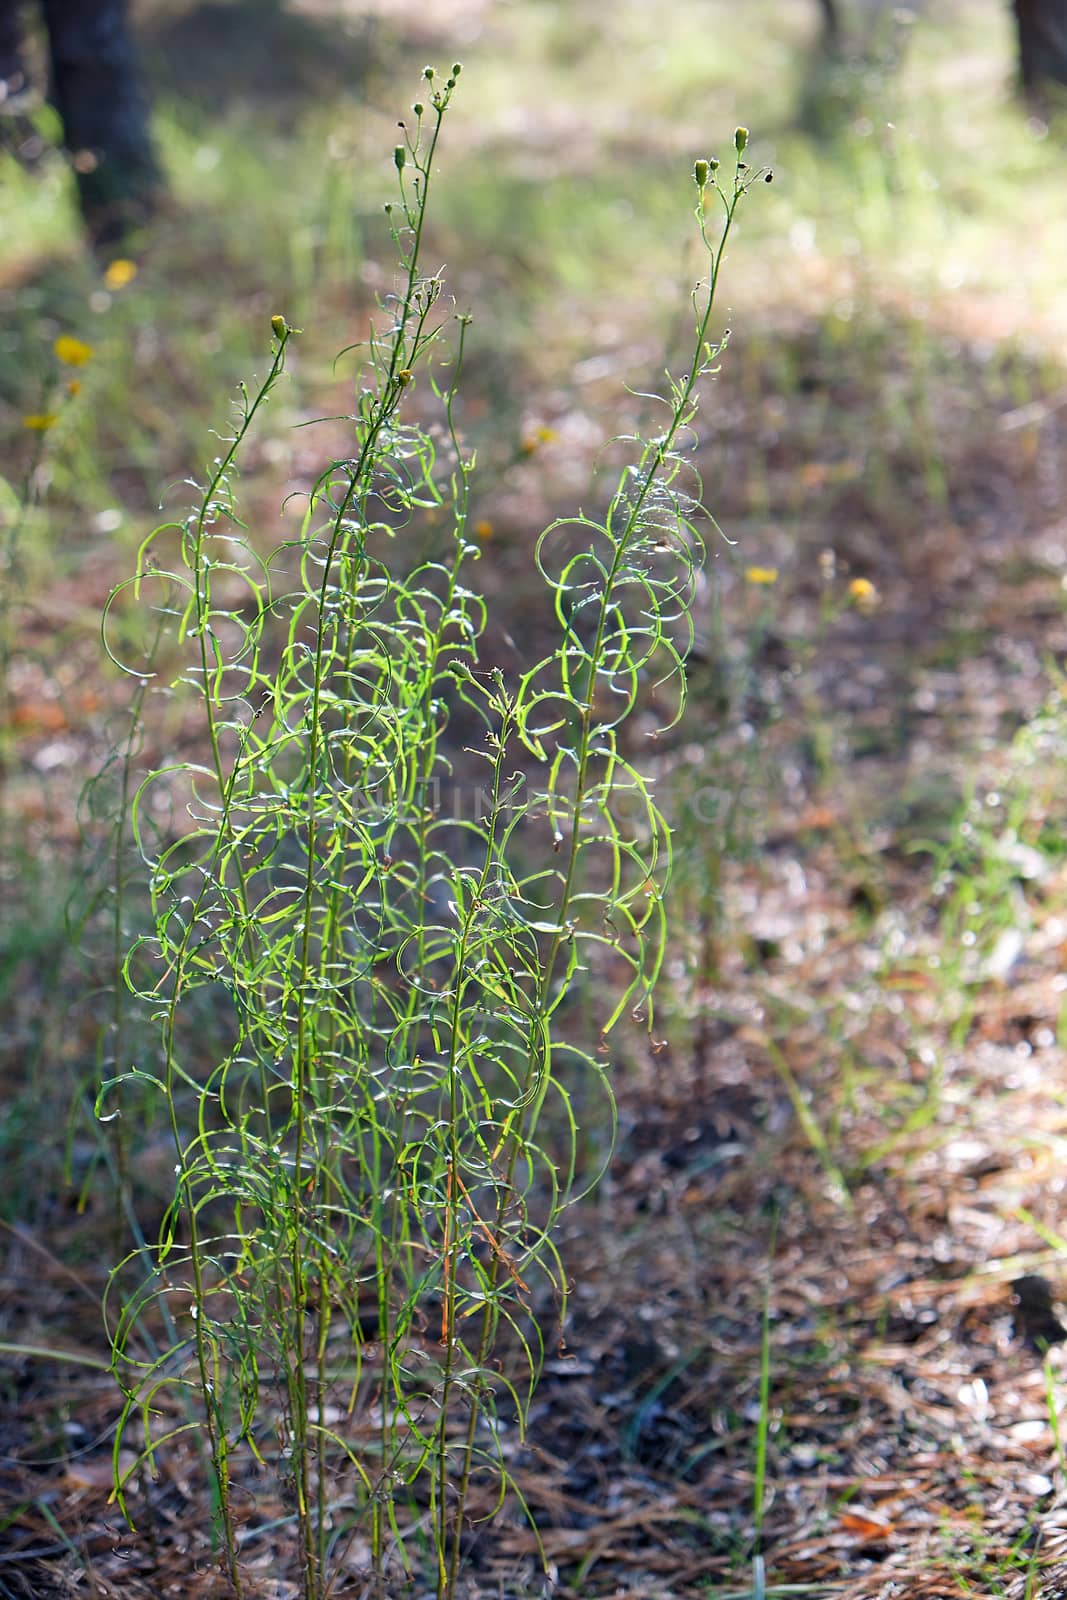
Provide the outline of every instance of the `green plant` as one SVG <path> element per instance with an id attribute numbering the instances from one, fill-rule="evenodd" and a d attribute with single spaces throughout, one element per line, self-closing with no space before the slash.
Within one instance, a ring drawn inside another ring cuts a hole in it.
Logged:
<path id="1" fill-rule="evenodd" d="M 519 1432 L 540 1364 L 544 1307 L 533 1285 L 539 1271 L 562 1325 L 568 1288 L 552 1235 L 562 1209 L 593 1176 L 578 1171 L 570 1084 L 586 1072 L 607 1095 L 607 1037 L 627 1013 L 652 1030 L 652 990 L 663 956 L 670 831 L 620 734 L 653 682 L 673 721 L 684 706 L 688 603 L 701 550 L 686 459 L 699 379 L 714 369 L 725 341 L 711 335 L 718 274 L 739 201 L 755 180 L 738 130 L 732 178 L 720 182 L 717 161 L 696 163 L 697 215 L 709 273 L 696 292 L 693 356 L 661 400 L 661 430 L 629 440 L 630 458 L 601 518 L 583 514 L 551 524 L 536 544 L 551 648 L 511 682 L 483 657 L 486 607 L 468 576 L 480 549 L 467 535 L 470 456 L 455 420 L 468 317 L 455 317 L 455 351 L 445 354 L 441 278 L 422 274 L 423 234 L 437 144 L 460 68 L 441 85 L 431 69 L 395 159 L 401 201 L 387 208 L 403 271 L 383 328 L 372 329 L 350 424 L 351 446 L 314 484 L 299 536 L 263 553 L 238 518 L 233 478 L 244 441 L 282 376 L 295 330 L 275 316 L 272 367 L 255 392 L 243 391 L 238 422 L 186 522 L 161 526 L 144 541 L 135 575 L 114 593 L 104 621 L 109 642 L 124 610 L 152 612 L 152 661 L 178 658 L 172 690 L 199 708 L 205 757 L 177 756 L 143 779 L 131 804 L 131 829 L 149 871 L 154 926 L 125 957 L 125 979 L 160 1027 L 154 1064 L 120 1061 L 97 1101 L 106 1117 L 120 1094 L 157 1095 L 174 1143 L 177 1185 L 154 1247 L 139 1246 L 114 1272 L 105 1310 L 125 1405 L 115 1439 L 116 1495 L 181 1434 L 193 1433 L 210 1468 L 217 1535 L 234 1593 L 243 1593 L 238 1503 L 244 1475 L 268 1468 L 282 1488 L 307 1600 L 323 1600 L 360 1537 L 378 1590 L 428 1544 L 439 1597 L 455 1594 L 465 1523 L 490 1516 L 511 1486 L 509 1423 Z M 615 988 L 592 1039 L 563 1033 L 564 1000 L 584 972 Z M 423 515 L 449 525 L 440 553 L 414 564 L 399 556 Z M 440 410 L 436 431 L 412 399 L 421 374 Z M 139 1417 L 144 1440 L 131 1467 L 120 1456 Z M 203 1048 L 206 1014 L 228 1045 L 216 1055 Z M 146 666 L 110 651 L 140 685 Z M 439 805 L 446 778 L 456 803 Z"/>
<path id="2" fill-rule="evenodd" d="M 763 1591 L 765 1578 L 762 1540 L 766 1487 L 768 1446 L 771 1424 L 770 1396 L 771 1362 L 771 1276 L 776 1228 L 776 1218 L 768 1252 L 769 1264 L 762 1311 L 761 1329 L 758 1415 L 753 1482 L 754 1564 L 754 1589 Z"/>
<path id="3" fill-rule="evenodd" d="M 1020 728 L 996 769 L 966 796 L 943 839 L 915 839 L 910 849 L 929 856 L 932 864 L 932 898 L 938 910 L 937 940 L 927 957 L 943 997 L 949 1046 L 959 1049 L 968 1034 L 983 983 L 1005 983 L 1023 953 L 1032 922 L 1034 896 L 1065 848 L 1054 801 L 1062 778 L 1065 754 L 1062 683 L 1053 669 L 1051 687 L 1040 710 Z"/>

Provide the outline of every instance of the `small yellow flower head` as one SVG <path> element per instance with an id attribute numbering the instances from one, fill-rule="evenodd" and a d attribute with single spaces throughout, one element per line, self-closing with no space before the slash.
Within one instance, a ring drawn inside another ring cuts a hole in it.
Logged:
<path id="1" fill-rule="evenodd" d="M 492 522 L 486 519 L 482 519 L 474 524 L 474 532 L 476 537 L 483 542 L 487 542 L 493 537 L 494 529 Z"/>
<path id="2" fill-rule="evenodd" d="M 554 443 L 559 438 L 558 431 L 543 425 L 536 428 L 524 438 L 520 446 L 521 452 L 524 456 L 533 455 L 542 445 Z"/>
<path id="3" fill-rule="evenodd" d="M 848 593 L 856 608 L 865 614 L 869 614 L 875 610 L 879 604 L 881 598 L 875 585 L 868 578 L 858 577 L 850 581 Z"/>
<path id="4" fill-rule="evenodd" d="M 749 566 L 745 570 L 745 579 L 747 583 L 758 586 L 771 586 L 777 583 L 779 576 L 779 570 L 773 567 Z"/>
<path id="5" fill-rule="evenodd" d="M 92 346 L 72 336 L 62 335 L 55 340 L 53 348 L 54 353 L 60 362 L 69 366 L 80 367 L 90 360 L 94 352 Z"/>
<path id="6" fill-rule="evenodd" d="M 66 382 L 66 393 L 72 397 L 76 396 L 81 391 L 82 385 L 80 379 L 72 378 Z"/>
<path id="7" fill-rule="evenodd" d="M 282 340 L 285 336 L 287 332 L 287 325 L 285 317 L 279 314 L 277 314 L 271 317 L 271 326 L 273 334 L 278 340 Z"/>
<path id="8" fill-rule="evenodd" d="M 122 290 L 137 276 L 138 266 L 134 261 L 124 258 L 118 258 L 110 263 L 104 274 L 104 282 L 107 289 L 114 291 Z"/>
<path id="9" fill-rule="evenodd" d="M 58 420 L 58 415 L 54 413 L 25 414 L 22 419 L 22 425 L 27 429 L 37 432 L 44 432 L 53 427 Z"/>

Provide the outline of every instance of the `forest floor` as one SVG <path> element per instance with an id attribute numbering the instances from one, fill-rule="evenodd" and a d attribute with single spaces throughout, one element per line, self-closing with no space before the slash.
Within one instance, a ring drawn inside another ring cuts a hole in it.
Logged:
<path id="1" fill-rule="evenodd" d="M 620 1129 L 607 1177 L 566 1219 L 559 1245 L 571 1282 L 571 1312 L 508 1461 L 538 1533 L 515 1504 L 470 1536 L 463 1580 L 468 1597 L 657 1600 L 836 1594 L 854 1600 L 970 1600 L 1067 1594 L 1066 1343 L 1054 1298 L 1067 1281 L 1067 697 L 1067 338 L 1062 304 L 1027 303 L 997 277 L 937 296 L 844 254 L 810 259 L 802 235 L 788 303 L 770 294 L 782 259 L 763 254 L 735 308 L 738 331 L 706 408 L 699 466 L 730 546 L 714 542 L 686 723 L 658 762 L 660 793 L 676 806 L 675 943 L 665 969 L 657 1051 L 627 1035 L 613 1067 Z M 99 1312 L 117 1232 L 82 1119 L 96 1048 L 93 972 L 69 956 L 64 907 L 84 871 L 77 794 L 106 751 L 121 690 L 100 656 L 94 619 L 150 521 L 160 482 L 201 454 L 205 411 L 178 404 L 214 361 L 241 372 L 251 323 L 277 308 L 240 241 L 229 241 L 219 345 L 196 346 L 211 300 L 178 286 L 181 351 L 164 315 L 172 279 L 205 261 L 178 218 L 165 222 L 117 326 L 84 446 L 57 463 L 17 611 L 4 813 L 9 829 L 1 1027 L 6 1047 L 0 1332 L 10 1347 L 0 1418 L 0 1597 L 222 1597 L 199 1459 L 177 1439 L 132 1493 L 133 1532 L 110 1500 L 116 1403 Z M 483 572 L 499 635 L 522 613 L 533 534 L 578 493 L 603 434 L 618 431 L 619 373 L 646 389 L 678 324 L 659 287 L 673 244 L 607 309 L 565 254 L 567 195 L 540 218 L 551 239 L 517 230 L 491 257 L 466 244 L 495 335 L 473 360 L 470 423 L 488 458 Z M 35 248 L 0 257 L 0 287 L 27 343 L 69 325 L 92 274 L 44 218 Z M 307 371 L 247 467 L 254 512 L 265 519 L 322 453 L 287 425 L 305 417 L 333 332 L 309 327 Z M 249 1464 L 243 1548 L 255 1600 L 289 1600 L 290 1518 Z M 467 178 L 520 127 L 537 127 L 511 189 L 530 205 L 579 128 L 560 109 L 544 119 L 498 116 L 495 146 L 465 124 Z M 30 408 L 22 358 L 0 372 L 0 423 Z M 363 314 L 382 269 L 367 265 L 357 292 L 328 285 L 323 303 Z M 465 199 L 444 215 L 440 245 L 464 272 Z M 549 261 L 573 269 L 553 318 L 535 297 Z M 149 1209 L 166 1175 L 149 1129 L 138 1169 Z M 456 3 L 447 25 L 477 45 L 488 8 Z M 515 275 L 534 287 L 530 324 L 507 314 Z M 480 229 L 509 217 L 507 197 L 481 194 Z M 382 0 L 379 25 L 401 26 L 422 8 Z M 309 282 L 295 247 L 282 269 L 296 298 Z M 128 387 L 139 409 L 126 430 L 108 408 Z M 594 131 L 617 155 L 630 135 L 619 119 Z M 532 6 L 493 24 L 549 30 Z M 381 111 L 352 140 L 373 143 L 388 125 Z M 354 1564 L 335 1593 L 369 1593 Z"/>

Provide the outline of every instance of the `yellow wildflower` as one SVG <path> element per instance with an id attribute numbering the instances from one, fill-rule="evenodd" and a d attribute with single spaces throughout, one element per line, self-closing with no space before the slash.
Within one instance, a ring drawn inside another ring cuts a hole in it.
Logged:
<path id="1" fill-rule="evenodd" d="M 493 524 L 487 519 L 482 519 L 474 524 L 474 532 L 476 537 L 481 541 L 486 542 L 492 538 L 494 530 Z"/>
<path id="2" fill-rule="evenodd" d="M 82 385 L 81 380 L 74 378 L 70 378 L 66 384 L 66 391 L 71 397 L 75 396 L 81 391 Z"/>
<path id="3" fill-rule="evenodd" d="M 79 367 L 88 362 L 94 353 L 92 346 L 70 335 L 62 335 L 55 340 L 53 348 L 54 353 L 60 362 L 68 366 Z"/>
<path id="4" fill-rule="evenodd" d="M 120 290 L 128 285 L 138 273 L 138 266 L 134 261 L 123 258 L 118 258 L 110 263 L 104 274 L 104 284 L 110 290 Z"/>
<path id="5" fill-rule="evenodd" d="M 749 584 L 767 586 L 773 585 L 778 581 L 779 573 L 778 569 L 773 567 L 749 566 L 745 570 L 745 579 Z"/>
<path id="6" fill-rule="evenodd" d="M 22 426 L 32 431 L 43 432 L 53 427 L 58 420 L 57 413 L 40 413 L 23 415 Z"/>
<path id="7" fill-rule="evenodd" d="M 520 448 L 522 455 L 527 456 L 533 455 L 542 445 L 549 444 L 557 440 L 559 436 L 557 431 L 546 426 L 539 426 L 523 438 Z"/>
<path id="8" fill-rule="evenodd" d="M 858 577 L 850 581 L 848 589 L 849 596 L 861 612 L 869 613 L 876 609 L 880 601 L 880 596 L 875 585 L 868 578 Z"/>

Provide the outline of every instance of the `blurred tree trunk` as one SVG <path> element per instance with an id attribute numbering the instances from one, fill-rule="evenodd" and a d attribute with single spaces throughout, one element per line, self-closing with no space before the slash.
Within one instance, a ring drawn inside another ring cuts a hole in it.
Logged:
<path id="1" fill-rule="evenodd" d="M 1050 84 L 1067 85 L 1067 4 L 1062 0 L 1013 0 L 1018 30 L 1020 76 L 1025 90 L 1029 96 L 1039 96 L 1042 90 Z"/>
<path id="2" fill-rule="evenodd" d="M 25 82 L 20 50 L 20 39 L 17 0 L 0 0 L 0 105 L 20 92 Z"/>
<path id="3" fill-rule="evenodd" d="M 115 244 L 132 229 L 144 222 L 156 207 L 163 185 L 151 140 L 147 102 L 140 81 L 124 0 L 42 0 L 48 35 L 51 70 L 50 96 L 63 122 L 65 140 L 76 174 L 82 211 L 92 243 L 99 249 Z"/>
<path id="4" fill-rule="evenodd" d="M 819 0 L 823 23 L 822 30 L 822 40 L 823 48 L 830 54 L 836 53 L 840 47 L 841 39 L 841 30 L 837 4 L 837 0 Z"/>

